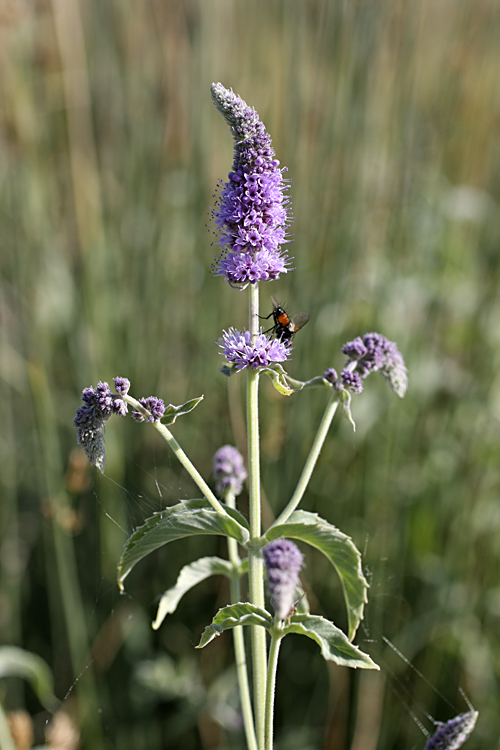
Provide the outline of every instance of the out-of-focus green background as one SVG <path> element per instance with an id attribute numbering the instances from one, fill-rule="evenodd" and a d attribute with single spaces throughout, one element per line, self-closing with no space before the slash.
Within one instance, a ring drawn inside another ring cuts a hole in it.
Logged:
<path id="1" fill-rule="evenodd" d="M 469 750 L 499 746 L 500 500 L 499 256 L 500 138 L 500 7 L 495 0 L 104 0 L 0 0 L 0 384 L 1 543 L 0 638 L 41 655 L 54 671 L 57 695 L 82 734 L 81 748 L 135 750 L 243 749 L 234 697 L 231 637 L 219 638 L 201 653 L 192 649 L 203 628 L 229 595 L 225 583 L 211 579 L 191 592 L 156 634 L 150 627 L 158 595 L 174 581 L 181 565 L 203 554 L 225 553 L 222 541 L 201 538 L 172 545 L 139 565 L 119 597 L 115 567 L 128 532 L 156 509 L 199 494 L 152 428 L 125 419 L 108 422 L 106 477 L 97 476 L 77 449 L 72 421 L 83 387 L 121 375 L 129 377 L 135 397 L 155 394 L 174 404 L 205 393 L 203 404 L 173 427 L 175 435 L 208 478 L 212 454 L 224 442 L 245 446 L 243 377 L 224 379 L 215 343 L 223 328 L 245 326 L 247 298 L 210 274 L 216 248 L 207 226 L 217 180 L 232 167 L 232 141 L 227 127 L 210 101 L 210 83 L 220 80 L 258 110 L 292 182 L 295 272 L 262 289 L 262 314 L 271 312 L 271 293 L 295 311 L 309 310 L 311 323 L 297 337 L 290 374 L 305 380 L 343 362 L 340 347 L 347 339 L 374 329 L 397 341 L 410 369 L 410 390 L 401 402 L 376 375 L 352 404 L 358 432 L 337 419 L 303 504 L 354 537 L 372 585 L 366 619 L 356 641 L 383 665 L 381 676 L 328 667 L 312 642 L 296 637 L 285 639 L 279 673 L 276 724 L 278 750 L 410 750 L 426 744 L 411 712 L 432 731 L 426 712 L 443 721 L 468 708 L 457 690 L 461 685 L 481 714 Z M 261 396 L 263 475 L 268 521 L 289 499 L 326 402 L 322 390 L 281 398 L 266 381 Z M 314 611 L 346 625 L 338 583 L 323 557 L 308 551 L 304 579 Z M 41 744 L 48 715 L 20 680 L 2 680 L 0 687 L 7 709 L 26 706 L 35 723 L 35 742 Z M 426 677 L 429 685 L 384 646 L 381 636 L 389 637 Z"/>

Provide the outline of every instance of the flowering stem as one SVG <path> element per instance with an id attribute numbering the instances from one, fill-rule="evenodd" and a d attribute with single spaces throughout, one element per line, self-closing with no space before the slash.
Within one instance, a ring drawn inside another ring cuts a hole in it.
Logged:
<path id="1" fill-rule="evenodd" d="M 273 632 L 271 640 L 267 672 L 266 712 L 265 727 L 265 750 L 273 750 L 273 730 L 274 704 L 278 658 L 282 635 L 278 629 L 277 632 Z"/>
<path id="2" fill-rule="evenodd" d="M 227 512 L 212 492 L 204 480 L 195 467 L 191 462 L 167 427 L 160 422 L 152 422 L 152 424 L 168 444 L 176 456 L 213 508 L 220 514 L 227 515 Z M 150 415 L 149 411 L 142 406 L 137 400 L 127 394 L 120 396 L 124 401 L 135 408 L 138 411 L 147 419 Z"/>
<path id="3" fill-rule="evenodd" d="M 259 444 L 258 391 L 259 371 L 247 368 L 247 422 L 250 532 L 252 542 L 257 543 L 261 535 L 260 465 Z M 261 749 L 264 744 L 266 683 L 266 633 L 264 627 L 252 626 L 253 683 L 254 691 L 254 707 L 258 745 Z M 260 607 L 265 607 L 264 592 L 264 574 L 262 557 L 258 548 L 250 548 L 248 553 L 250 601 Z M 259 294 L 258 283 L 250 284 L 249 307 L 249 328 L 253 341 L 258 334 L 259 328 L 258 312 L 259 308 Z"/>
<path id="4" fill-rule="evenodd" d="M 340 394 L 334 393 L 327 406 L 300 478 L 294 493 L 288 504 L 273 525 L 276 526 L 286 522 L 286 521 L 299 504 L 303 496 L 309 482 L 328 432 L 330 425 L 335 414 L 340 400 Z"/>
<path id="5" fill-rule="evenodd" d="M 233 636 L 235 659 L 241 704 L 248 750 L 258 750 L 253 717 L 246 661 L 243 627 L 239 626 L 233 629 Z M 238 544 L 235 539 L 228 537 L 228 556 L 235 572 L 231 577 L 230 586 L 232 603 L 240 602 L 240 580 L 239 567 L 241 562 L 238 551 Z M 234 492 L 227 492 L 225 496 L 226 505 L 231 508 L 236 508 Z"/>

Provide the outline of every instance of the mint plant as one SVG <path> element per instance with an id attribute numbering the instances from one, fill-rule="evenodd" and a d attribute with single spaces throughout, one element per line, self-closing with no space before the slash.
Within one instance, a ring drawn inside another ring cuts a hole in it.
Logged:
<path id="1" fill-rule="evenodd" d="M 78 439 L 91 463 L 103 472 L 105 464 L 104 426 L 112 415 L 150 422 L 164 439 L 197 485 L 202 497 L 176 503 L 147 519 L 128 539 L 118 566 L 118 581 L 121 589 L 132 568 L 155 549 L 178 539 L 201 534 L 226 536 L 228 540 L 228 559 L 206 556 L 183 567 L 174 586 L 162 595 L 153 627 L 158 629 L 166 616 L 174 611 L 183 594 L 210 575 L 225 575 L 230 581 L 231 602 L 217 612 L 202 634 L 197 648 L 206 648 L 214 638 L 232 630 L 244 727 L 249 750 L 273 749 L 273 715 L 277 663 L 282 639 L 293 632 L 316 641 L 324 658 L 350 668 L 378 669 L 377 665 L 352 642 L 363 615 L 368 586 L 361 567 L 361 555 L 352 540 L 329 522 L 310 511 L 298 510 L 338 405 L 354 427 L 350 406 L 352 395 L 361 393 L 368 375 L 379 371 L 399 397 L 404 397 L 408 385 L 407 370 L 397 346 L 378 333 L 368 333 L 344 345 L 342 352 L 348 358 L 338 376 L 333 366 L 308 381 L 292 379 L 283 366 L 293 355 L 293 330 L 282 325 L 263 332 L 259 312 L 259 286 L 291 271 L 291 259 L 282 247 L 289 242 L 288 230 L 291 220 L 289 185 L 272 148 L 271 139 L 255 110 L 219 83 L 212 85 L 212 101 L 229 126 L 234 140 L 234 163 L 226 182 L 219 184 L 219 195 L 211 214 L 219 235 L 220 254 L 213 264 L 213 274 L 238 292 L 249 290 L 249 328 L 241 332 L 232 327 L 222 333 L 217 343 L 226 362 L 221 371 L 228 377 L 247 371 L 247 427 L 248 449 L 245 468 L 243 458 L 233 446 L 220 447 L 214 458 L 215 495 L 168 428 L 196 407 L 202 396 L 179 406 L 167 405 L 155 396 L 137 400 L 130 395 L 130 382 L 125 378 L 114 378 L 115 394 L 106 382 L 84 390 L 74 422 Z M 269 529 L 262 530 L 258 389 L 261 375 L 269 376 L 279 393 L 288 396 L 313 387 L 328 397 L 326 408 L 293 495 Z M 291 539 L 316 548 L 325 555 L 340 578 L 347 611 L 347 633 L 325 618 L 311 613 L 298 579 L 304 556 Z M 250 512 L 248 520 L 237 510 L 237 500 L 247 479 Z M 251 636 L 252 684 L 247 670 L 245 640 L 249 631 Z M 266 608 L 266 581 L 271 606 Z"/>

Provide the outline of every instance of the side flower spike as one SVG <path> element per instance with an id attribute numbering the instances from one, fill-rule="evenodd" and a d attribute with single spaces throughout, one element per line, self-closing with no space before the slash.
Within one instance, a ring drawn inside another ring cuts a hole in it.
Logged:
<path id="1" fill-rule="evenodd" d="M 446 723 L 436 722 L 437 728 L 436 732 L 430 737 L 425 746 L 425 750 L 458 750 L 470 736 L 474 729 L 478 715 L 477 711 L 473 710 L 458 715 Z"/>
<path id="2" fill-rule="evenodd" d="M 115 384 L 119 395 L 112 394 L 107 382 L 99 382 L 96 388 L 90 387 L 83 390 L 82 395 L 83 405 L 77 409 L 73 424 L 77 432 L 77 441 L 83 448 L 90 463 L 102 472 L 104 468 L 106 457 L 104 442 L 104 428 L 106 420 L 113 414 L 120 416 L 125 416 L 129 409 L 120 395 L 127 392 L 130 384 L 126 378 L 115 378 Z"/>
<path id="3" fill-rule="evenodd" d="M 287 187 L 271 144 L 271 139 L 257 113 L 231 90 L 218 83 L 213 83 L 211 89 L 213 102 L 228 124 L 234 139 L 234 162 L 226 183 L 220 183 L 221 193 L 212 212 L 212 216 L 219 231 L 219 243 L 223 252 L 213 267 L 215 274 L 223 277 L 233 286 L 241 288 L 251 283 L 278 279 L 281 273 L 287 273 L 290 259 L 280 247 L 287 242 L 287 228 L 291 220 L 290 199 L 284 194 Z"/>
<path id="4" fill-rule="evenodd" d="M 408 372 L 402 356 L 398 349 L 397 345 L 378 333 L 367 333 L 362 338 L 358 337 L 342 346 L 342 352 L 348 356 L 348 366 L 341 374 L 341 381 L 347 389 L 358 393 L 362 391 L 362 380 L 373 372 L 380 372 L 398 396 L 404 397 L 408 386 Z"/>
<path id="5" fill-rule="evenodd" d="M 223 496 L 230 492 L 235 496 L 239 495 L 243 488 L 243 484 L 247 476 L 243 458 L 240 452 L 234 447 L 230 445 L 224 445 L 215 454 L 213 460 L 213 474 L 216 481 L 216 489 L 219 496 Z"/>
<path id="6" fill-rule="evenodd" d="M 295 544 L 287 539 L 281 538 L 269 543 L 263 550 L 264 561 L 267 572 L 267 586 L 269 595 L 277 617 L 280 620 L 286 619 L 293 608 L 296 587 L 299 583 L 299 575 L 303 562 L 303 555 Z"/>

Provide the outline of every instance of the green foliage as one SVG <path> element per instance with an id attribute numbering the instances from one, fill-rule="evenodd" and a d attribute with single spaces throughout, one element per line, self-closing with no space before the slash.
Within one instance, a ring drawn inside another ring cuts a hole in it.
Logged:
<path id="1" fill-rule="evenodd" d="M 156 617 L 152 625 L 154 629 L 158 629 L 166 616 L 174 612 L 182 596 L 193 587 L 210 576 L 215 575 L 224 575 L 229 578 L 234 574 L 233 566 L 229 561 L 216 557 L 203 557 L 183 567 L 179 574 L 176 584 L 165 592 L 162 596 L 159 603 Z"/>
<path id="2" fill-rule="evenodd" d="M 273 625 L 273 616 L 264 609 L 247 602 L 243 603 L 238 603 L 229 605 L 219 610 L 213 619 L 211 624 L 205 628 L 203 632 L 197 648 L 203 648 L 215 638 L 220 636 L 224 631 L 233 629 L 238 626 L 255 625 L 264 627 L 269 631 Z"/>
<path id="3" fill-rule="evenodd" d="M 361 556 L 351 539 L 316 514 L 300 510 L 293 512 L 285 523 L 273 526 L 264 534 L 268 542 L 281 537 L 299 539 L 319 549 L 329 560 L 336 570 L 341 580 L 348 613 L 349 633 L 350 641 L 354 638 L 358 626 L 363 617 L 364 606 L 367 601 L 367 591 L 368 585 L 362 571 L 361 564 Z"/>
<path id="4" fill-rule="evenodd" d="M 118 566 L 118 582 L 121 589 L 125 579 L 135 565 L 147 555 L 164 545 L 182 538 L 204 534 L 228 536 L 235 539 L 241 543 L 245 543 L 249 537 L 248 527 L 244 517 L 237 511 L 227 507 L 227 516 L 213 510 L 205 500 L 190 500 L 182 502 L 154 515 L 138 528 L 127 541 Z"/>
<path id="5" fill-rule="evenodd" d="M 161 420 L 162 424 L 169 425 L 174 424 L 178 417 L 189 413 L 203 400 L 204 396 L 191 399 L 185 403 L 179 406 L 168 405 L 165 410 L 165 412 Z"/>
<path id="6" fill-rule="evenodd" d="M 344 633 L 331 622 L 323 617 L 315 615 L 298 613 L 291 616 L 290 624 L 286 624 L 283 630 L 284 634 L 293 633 L 306 636 L 316 642 L 320 647 L 323 658 L 328 661 L 332 661 L 341 666 L 352 668 L 379 669 L 378 665 L 373 662 L 368 655 L 364 653 L 351 643 Z"/>

